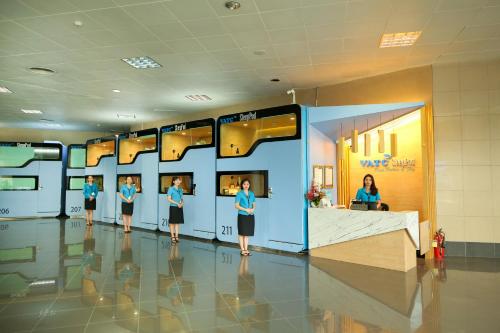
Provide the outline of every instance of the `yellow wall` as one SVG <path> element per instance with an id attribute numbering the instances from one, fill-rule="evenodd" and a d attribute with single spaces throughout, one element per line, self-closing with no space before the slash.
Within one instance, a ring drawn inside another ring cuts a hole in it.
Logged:
<path id="1" fill-rule="evenodd" d="M 392 163 L 389 163 L 390 167 L 362 167 L 361 160 L 384 160 L 384 153 L 378 153 L 378 137 L 376 133 L 372 133 L 371 146 L 371 155 L 367 157 L 364 154 L 364 136 L 360 133 L 359 140 L 359 148 L 358 153 L 349 152 L 350 170 L 350 195 L 351 199 L 355 197 L 357 191 L 362 185 L 363 176 L 369 173 L 373 175 L 380 193 L 383 202 L 388 204 L 393 211 L 414 210 L 418 210 L 421 218 L 423 213 L 423 175 L 422 160 L 421 137 L 421 126 L 420 117 L 410 122 L 394 129 L 398 139 L 397 144 L 397 156 L 393 159 L 398 160 L 408 159 L 417 161 L 414 168 L 408 168 L 392 167 Z M 389 155 L 391 151 L 390 136 L 392 130 L 385 130 L 385 153 Z"/>
<path id="2" fill-rule="evenodd" d="M 29 142 L 43 142 L 44 140 L 59 141 L 66 145 L 73 144 L 85 144 L 87 140 L 97 138 L 109 136 L 111 134 L 107 132 L 77 131 L 53 130 L 30 129 L 14 128 L 0 128 L 0 141 Z"/>

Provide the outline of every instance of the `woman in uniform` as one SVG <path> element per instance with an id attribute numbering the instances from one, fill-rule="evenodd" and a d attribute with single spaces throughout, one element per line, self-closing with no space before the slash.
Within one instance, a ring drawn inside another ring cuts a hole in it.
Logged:
<path id="1" fill-rule="evenodd" d="M 358 190 L 356 196 L 356 200 L 361 201 L 364 203 L 372 204 L 376 204 L 376 208 L 380 210 L 381 202 L 381 198 L 378 190 L 375 184 L 374 177 L 370 174 L 366 174 L 363 179 L 363 187 Z"/>
<path id="2" fill-rule="evenodd" d="M 173 244 L 179 242 L 179 224 L 184 224 L 183 207 L 184 203 L 183 198 L 183 190 L 180 186 L 182 179 L 178 176 L 174 176 L 170 187 L 167 193 L 167 200 L 170 204 L 169 211 L 169 225 L 171 240 Z"/>
<path id="3" fill-rule="evenodd" d="M 133 203 L 137 195 L 137 191 L 131 176 L 127 176 L 126 180 L 126 184 L 122 184 L 119 195 L 122 200 L 122 216 L 124 227 L 124 233 L 131 233 L 130 227 L 132 222 L 133 208 Z"/>
<path id="4" fill-rule="evenodd" d="M 235 200 L 235 207 L 238 211 L 238 230 L 240 249 L 240 254 L 244 256 L 250 256 L 251 254 L 248 250 L 249 236 L 254 236 L 255 222 L 254 213 L 256 206 L 254 193 L 250 189 L 250 182 L 248 179 L 244 179 L 241 183 L 240 190 L 237 194 Z"/>
<path id="5" fill-rule="evenodd" d="M 84 206 L 86 213 L 86 225 L 88 226 L 93 224 L 93 212 L 96 208 L 96 200 L 98 193 L 98 186 L 94 183 L 93 176 L 87 176 L 87 181 L 84 185 L 83 189 L 84 199 Z"/>

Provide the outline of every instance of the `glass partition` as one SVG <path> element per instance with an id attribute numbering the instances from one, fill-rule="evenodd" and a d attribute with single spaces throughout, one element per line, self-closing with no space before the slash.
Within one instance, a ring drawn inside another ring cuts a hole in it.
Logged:
<path id="1" fill-rule="evenodd" d="M 11 167 L 15 168 L 19 167 L 23 167 L 27 165 L 32 161 L 39 160 L 55 160 L 53 161 L 61 160 L 61 155 L 62 147 L 60 144 L 52 143 L 28 143 L 6 142 L 0 142 L 0 167 Z"/>
<path id="2" fill-rule="evenodd" d="M 104 185 L 103 179 L 103 175 L 87 175 L 85 176 L 84 177 L 84 183 L 85 183 L 88 176 L 92 176 L 93 178 L 94 183 L 97 185 L 99 193 L 104 191 L 103 183 Z M 76 179 L 76 184 L 78 184 L 78 182 Z M 83 188 L 83 183 L 82 185 L 82 190 Z"/>
<path id="3" fill-rule="evenodd" d="M 202 120 L 161 127 L 161 161 L 174 161 L 182 159 L 186 152 L 190 149 L 210 147 L 214 147 L 214 129 L 215 121 L 212 119 L 205 119 L 207 120 Z"/>
<path id="4" fill-rule="evenodd" d="M 117 176 L 117 192 L 120 192 L 121 188 L 122 185 L 126 184 L 126 178 L 129 176 L 133 177 L 132 178 L 132 184 L 135 185 L 137 193 L 142 193 L 141 179 L 141 175 L 139 174 L 120 174 L 118 175 Z"/>
<path id="5" fill-rule="evenodd" d="M 108 156 L 115 156 L 115 146 L 116 142 L 115 137 L 110 137 L 108 138 L 96 139 L 87 141 L 86 158 L 86 166 L 89 167 L 97 166 L 102 158 Z"/>
<path id="6" fill-rule="evenodd" d="M 183 193 L 187 195 L 192 195 L 194 191 L 193 174 L 192 172 L 187 172 L 183 173 L 161 173 L 159 176 L 159 185 L 160 183 L 159 193 L 166 194 L 170 186 L 171 186 L 173 177 L 177 176 L 181 177 L 182 182 L 181 182 L 180 186 L 183 190 Z"/>
<path id="7" fill-rule="evenodd" d="M 250 190 L 253 191 L 256 197 L 267 198 L 268 196 L 268 170 L 257 170 L 255 171 L 227 171 L 217 172 L 217 196 L 235 196 L 240 189 L 241 182 L 247 178 L 250 182 Z"/>
<path id="8" fill-rule="evenodd" d="M 84 176 L 68 176 L 67 179 L 67 190 L 83 190 L 83 187 L 86 181 L 86 177 Z"/>
<path id="9" fill-rule="evenodd" d="M 29 247 L 19 248 L 4 249 L 0 249 L 0 263 L 4 264 L 5 263 L 15 263 L 32 262 L 36 262 L 36 248 L 33 246 Z"/>
<path id="10" fill-rule="evenodd" d="M 86 149 L 86 145 L 71 145 L 69 146 L 68 147 L 68 168 L 75 169 L 85 168 Z"/>
<path id="11" fill-rule="evenodd" d="M 218 157 L 240 157 L 250 155 L 259 143 L 265 142 L 298 139 L 300 138 L 300 107 L 295 105 L 281 107 L 225 116 L 218 119 Z"/>
<path id="12" fill-rule="evenodd" d="M 0 191 L 29 191 L 38 190 L 38 176 L 0 176 Z"/>
<path id="13" fill-rule="evenodd" d="M 157 143 L 158 131 L 155 127 L 154 129 L 143 130 L 141 131 L 123 134 L 118 137 L 118 164 L 130 164 L 134 162 L 138 155 L 142 153 L 146 153 L 157 152 Z"/>

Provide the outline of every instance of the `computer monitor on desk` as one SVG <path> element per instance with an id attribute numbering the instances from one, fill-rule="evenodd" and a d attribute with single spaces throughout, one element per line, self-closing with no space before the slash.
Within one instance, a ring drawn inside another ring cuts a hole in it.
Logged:
<path id="1" fill-rule="evenodd" d="M 372 210 L 378 210 L 376 202 L 365 202 L 353 200 L 351 203 L 350 209 L 353 210 L 359 210 L 363 211 Z"/>

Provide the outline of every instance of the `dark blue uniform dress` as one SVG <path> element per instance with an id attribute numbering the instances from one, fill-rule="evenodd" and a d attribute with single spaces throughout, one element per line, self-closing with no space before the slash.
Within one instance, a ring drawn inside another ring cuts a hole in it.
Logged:
<path id="1" fill-rule="evenodd" d="M 238 210 L 238 234 L 241 236 L 254 236 L 255 222 L 255 216 L 246 212 L 247 211 Z M 248 191 L 248 195 L 246 195 L 244 191 L 240 190 L 237 194 L 235 199 L 235 203 L 238 203 L 240 207 L 245 208 L 252 208 L 255 201 L 255 196 L 252 191 Z"/>
<path id="2" fill-rule="evenodd" d="M 184 224 L 183 208 L 180 208 L 176 205 L 178 204 L 170 203 L 169 212 L 169 224 Z M 167 193 L 167 197 L 170 196 L 172 200 L 178 203 L 180 203 L 183 197 L 183 189 L 179 187 L 179 188 L 174 187 L 176 186 L 171 186 L 168 191 Z"/>

